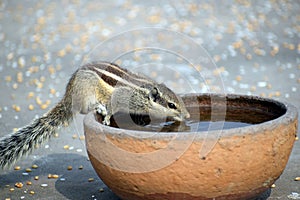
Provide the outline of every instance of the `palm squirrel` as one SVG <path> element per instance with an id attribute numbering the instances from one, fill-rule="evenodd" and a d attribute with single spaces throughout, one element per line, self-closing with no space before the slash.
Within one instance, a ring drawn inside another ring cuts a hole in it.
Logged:
<path id="1" fill-rule="evenodd" d="M 22 156 L 28 154 L 38 145 L 50 138 L 56 131 L 61 126 L 70 122 L 75 114 L 80 113 L 85 114 L 96 109 L 104 118 L 103 123 L 109 126 L 111 117 L 118 112 L 127 112 L 131 114 L 148 114 L 152 117 L 161 118 L 167 117 L 172 120 L 179 121 L 189 118 L 189 114 L 185 107 L 181 98 L 163 84 L 159 84 L 144 75 L 134 73 L 122 68 L 115 64 L 106 62 L 98 62 L 84 65 L 77 70 L 71 77 L 67 85 L 65 94 L 60 102 L 56 106 L 41 117 L 32 121 L 32 123 L 22 128 L 15 132 L 0 139 L 0 167 L 4 167 L 9 166 Z"/>

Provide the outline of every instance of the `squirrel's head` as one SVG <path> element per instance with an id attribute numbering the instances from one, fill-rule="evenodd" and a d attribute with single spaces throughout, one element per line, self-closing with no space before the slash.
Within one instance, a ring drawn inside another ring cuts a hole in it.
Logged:
<path id="1" fill-rule="evenodd" d="M 149 88 L 148 87 L 149 91 L 148 97 L 150 101 L 149 102 L 149 114 L 156 117 L 157 118 L 168 118 L 172 120 L 178 121 L 182 121 L 185 119 L 190 117 L 190 115 L 185 106 L 182 99 L 166 86 L 167 85 L 161 84 L 156 84 L 156 85 Z"/>

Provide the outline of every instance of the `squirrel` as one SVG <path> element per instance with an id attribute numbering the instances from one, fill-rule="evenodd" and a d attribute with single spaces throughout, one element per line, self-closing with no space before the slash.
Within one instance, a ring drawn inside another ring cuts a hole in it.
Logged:
<path id="1" fill-rule="evenodd" d="M 39 118 L 33 120 L 30 124 L 19 129 L 15 132 L 0 139 L 0 168 L 10 166 L 21 157 L 31 152 L 34 148 L 50 138 L 62 126 L 71 122 L 74 115 L 79 113 L 86 114 L 93 110 L 102 115 L 104 119 L 102 123 L 108 125 L 110 124 L 110 119 L 116 112 L 125 112 L 135 115 L 148 115 L 160 119 L 165 118 L 176 121 L 182 121 L 190 116 L 184 104 L 182 99 L 166 86 L 164 84 L 160 84 L 141 74 L 134 73 L 122 68 L 116 64 L 107 62 L 94 62 L 82 66 L 73 73 L 66 87 L 65 93 L 62 99 L 48 112 Z"/>

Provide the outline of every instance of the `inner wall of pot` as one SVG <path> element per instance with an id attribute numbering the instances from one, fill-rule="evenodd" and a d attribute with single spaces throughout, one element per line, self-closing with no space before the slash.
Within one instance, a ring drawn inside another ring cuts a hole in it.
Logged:
<path id="1" fill-rule="evenodd" d="M 131 130 L 155 132 L 199 132 L 211 130 L 220 130 L 236 128 L 258 124 L 272 120 L 273 120 L 285 114 L 287 110 L 284 104 L 270 99 L 265 99 L 257 97 L 233 95 L 221 96 L 223 95 L 216 95 L 205 94 L 197 96 L 191 95 L 187 95 L 182 98 L 191 116 L 190 119 L 187 119 L 182 122 L 167 121 L 153 121 L 147 116 L 132 116 L 122 113 L 116 113 L 111 120 L 111 126 L 113 127 Z M 101 117 L 98 117 L 98 121 L 101 122 Z"/>
<path id="2" fill-rule="evenodd" d="M 249 96 L 227 95 L 228 96 L 208 95 L 194 96 L 187 96 L 183 98 L 184 101 L 193 119 L 198 119 L 201 121 L 215 121 L 222 120 L 232 122 L 242 122 L 250 124 L 257 124 L 273 120 L 285 114 L 287 110 L 285 105 L 281 103 L 274 100 L 257 97 Z"/>

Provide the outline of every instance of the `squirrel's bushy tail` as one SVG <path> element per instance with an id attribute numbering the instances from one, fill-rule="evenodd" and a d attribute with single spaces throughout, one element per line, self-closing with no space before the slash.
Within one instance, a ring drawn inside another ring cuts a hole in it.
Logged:
<path id="1" fill-rule="evenodd" d="M 58 128 L 62 126 L 63 124 L 68 123 L 72 120 L 72 109 L 70 108 L 71 102 L 68 102 L 69 99 L 63 98 L 55 107 L 43 116 L 35 120 L 30 124 L 9 135 L 0 138 L 0 168 L 3 168 L 12 164 L 16 161 L 21 157 L 29 153 L 38 145 L 49 139 L 53 135 L 54 135 Z"/>

